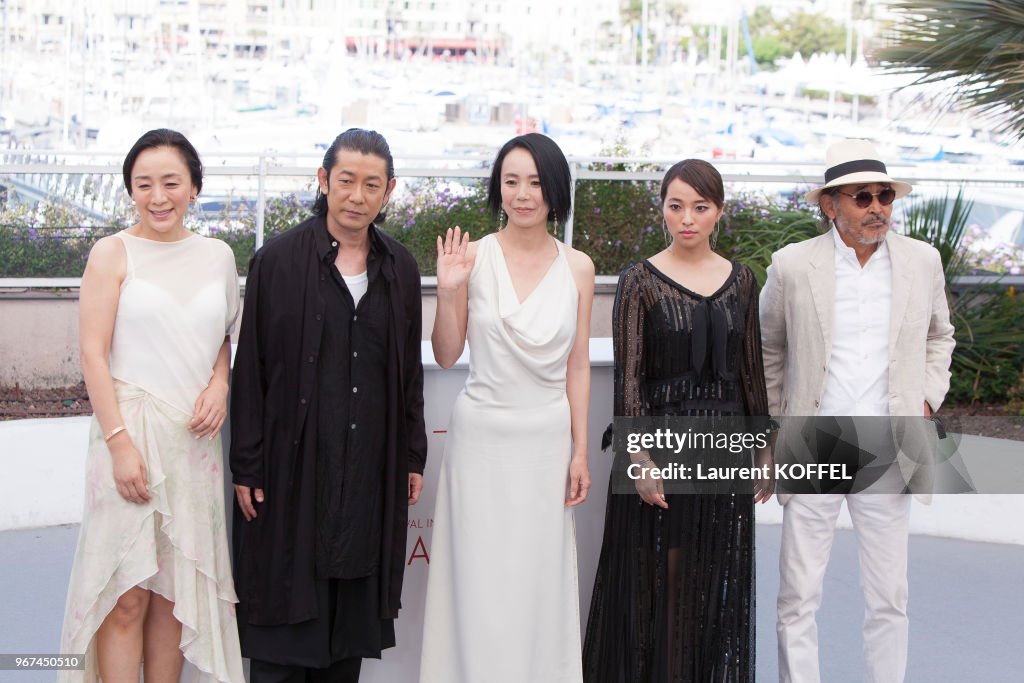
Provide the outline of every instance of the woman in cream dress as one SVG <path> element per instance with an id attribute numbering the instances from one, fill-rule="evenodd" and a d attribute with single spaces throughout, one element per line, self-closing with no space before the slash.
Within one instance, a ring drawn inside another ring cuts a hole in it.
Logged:
<path id="1" fill-rule="evenodd" d="M 550 237 L 548 221 L 563 222 L 571 211 L 568 164 L 556 144 L 542 135 L 530 134 L 513 139 L 500 150 L 491 175 L 489 201 L 494 214 L 507 215 L 507 227 L 474 243 L 457 228 L 438 240 L 438 306 L 432 339 L 436 361 L 445 368 L 455 363 L 468 339 L 472 354 L 466 386 L 454 404 L 441 471 L 434 519 L 420 678 L 421 683 L 576 683 L 582 680 L 576 549 L 572 507 L 585 499 L 590 485 L 586 433 L 589 392 L 589 327 L 595 271 L 590 258 Z"/>
<path id="2" fill-rule="evenodd" d="M 124 163 L 124 183 L 141 217 L 137 224 L 95 244 L 83 275 L 80 297 L 80 329 L 83 372 L 94 411 L 87 458 L 85 510 L 70 582 L 61 643 L 62 653 L 85 653 L 85 671 L 61 671 L 64 680 L 138 681 L 141 667 L 147 683 L 178 681 L 185 658 L 194 665 L 203 681 L 243 681 L 225 526 L 220 429 L 225 417 L 231 332 L 240 308 L 233 254 L 225 243 L 193 234 L 184 228 L 184 217 L 202 186 L 202 168 L 193 146 L 178 132 L 160 129 L 145 134 L 130 151 Z"/>

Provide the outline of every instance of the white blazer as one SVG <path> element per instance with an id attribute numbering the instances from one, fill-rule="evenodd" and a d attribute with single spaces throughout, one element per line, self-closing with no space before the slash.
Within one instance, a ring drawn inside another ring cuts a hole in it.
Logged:
<path id="1" fill-rule="evenodd" d="M 829 233 L 787 246 L 773 254 L 759 302 L 764 364 L 770 414 L 774 416 L 815 416 L 823 396 L 831 353 L 835 290 L 835 248 L 833 236 Z M 934 412 L 939 409 L 949 388 L 951 356 L 955 345 L 939 251 L 923 241 L 889 232 L 886 237 L 892 272 L 892 297 L 889 346 L 889 415 L 894 416 L 921 416 L 925 400 Z M 789 496 L 779 495 L 780 502 L 785 504 Z"/>

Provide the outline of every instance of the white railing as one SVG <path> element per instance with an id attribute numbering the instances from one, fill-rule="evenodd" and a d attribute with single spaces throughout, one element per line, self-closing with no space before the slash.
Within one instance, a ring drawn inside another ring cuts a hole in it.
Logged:
<path id="1" fill-rule="evenodd" d="M 104 184 L 91 190 L 90 197 L 105 196 L 107 204 L 126 201 L 122 183 L 121 154 L 75 151 L 4 150 L 0 154 L 0 183 L 17 184 L 19 192 L 33 178 L 45 177 L 63 179 L 62 188 L 67 186 L 66 178 L 76 176 L 98 176 Z M 245 178 L 247 187 L 255 193 L 255 249 L 262 247 L 265 225 L 265 205 L 270 195 L 268 180 L 280 178 L 304 178 L 311 183 L 323 157 L 308 153 L 253 152 L 204 156 L 204 178 L 233 176 Z M 1007 199 L 1007 208 L 1024 210 L 1024 166 L 994 167 L 990 165 L 897 162 L 889 165 L 891 175 L 910 182 L 926 193 L 955 190 L 963 185 L 969 192 L 983 188 L 1020 191 Z M 719 169 L 727 186 L 727 195 L 760 187 L 780 192 L 821 183 L 821 162 L 812 160 L 779 161 L 715 159 L 711 162 Z M 601 157 L 569 157 L 574 192 L 578 181 L 660 181 L 667 168 L 679 159 Z M 396 176 L 400 178 L 482 179 L 489 177 L 490 155 L 439 156 L 417 155 L 396 155 Z M 0 288 L 77 288 L 78 278 L 0 278 Z M 564 226 L 563 240 L 571 246 L 573 238 L 573 220 L 571 216 Z M 592 168 L 599 164 L 628 166 L 645 169 L 618 171 Z M 46 187 L 36 187 L 38 197 L 50 194 Z M 68 198 L 65 190 L 55 188 L 52 192 Z M 83 208 L 93 214 L 102 214 L 93 206 Z"/>

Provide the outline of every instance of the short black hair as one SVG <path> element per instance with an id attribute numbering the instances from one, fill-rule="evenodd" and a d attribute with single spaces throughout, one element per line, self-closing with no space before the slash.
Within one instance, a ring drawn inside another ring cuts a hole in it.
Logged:
<path id="1" fill-rule="evenodd" d="M 331 170 L 337 162 L 337 154 L 341 149 L 379 157 L 386 162 L 388 182 L 394 178 L 394 161 L 388 144 L 385 138 L 378 131 L 356 128 L 350 128 L 336 137 L 325 153 L 322 166 L 329 176 Z M 320 190 L 318 185 L 312 210 L 313 214 L 319 216 L 325 216 L 328 210 L 327 197 Z M 386 217 L 382 211 L 375 219 L 374 223 L 382 223 Z"/>
<path id="2" fill-rule="evenodd" d="M 543 197 L 550 209 L 548 219 L 564 224 L 572 212 L 571 176 L 569 166 L 565 156 L 553 140 L 539 133 L 530 133 L 510 139 L 499 151 L 493 164 L 489 182 L 487 205 L 493 217 L 497 217 L 502 209 L 501 198 L 501 172 L 503 161 L 509 152 L 517 148 L 527 149 L 536 164 Z"/>
<path id="3" fill-rule="evenodd" d="M 197 194 L 202 190 L 203 168 L 198 152 L 185 136 L 179 132 L 168 129 L 155 129 L 147 132 L 138 139 L 127 154 L 123 163 L 123 180 L 128 194 L 132 195 L 132 186 L 131 177 L 134 165 L 139 155 L 145 150 L 162 147 L 168 147 L 176 149 L 181 155 L 188 169 L 192 184 Z"/>
<path id="4" fill-rule="evenodd" d="M 669 168 L 661 183 L 660 196 L 663 204 L 666 198 L 669 185 L 675 180 L 679 180 L 691 186 L 700 197 L 713 203 L 721 210 L 724 206 L 724 184 L 720 173 L 713 165 L 706 161 L 699 159 L 686 159 L 675 164 Z"/>

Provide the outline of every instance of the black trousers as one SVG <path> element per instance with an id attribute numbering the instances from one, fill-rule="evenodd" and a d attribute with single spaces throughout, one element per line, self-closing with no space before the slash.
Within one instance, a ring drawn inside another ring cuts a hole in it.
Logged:
<path id="1" fill-rule="evenodd" d="M 326 668 L 318 669 L 276 664 L 254 659 L 250 659 L 250 683 L 358 683 L 361 667 L 362 658 L 348 658 L 336 662 Z"/>

